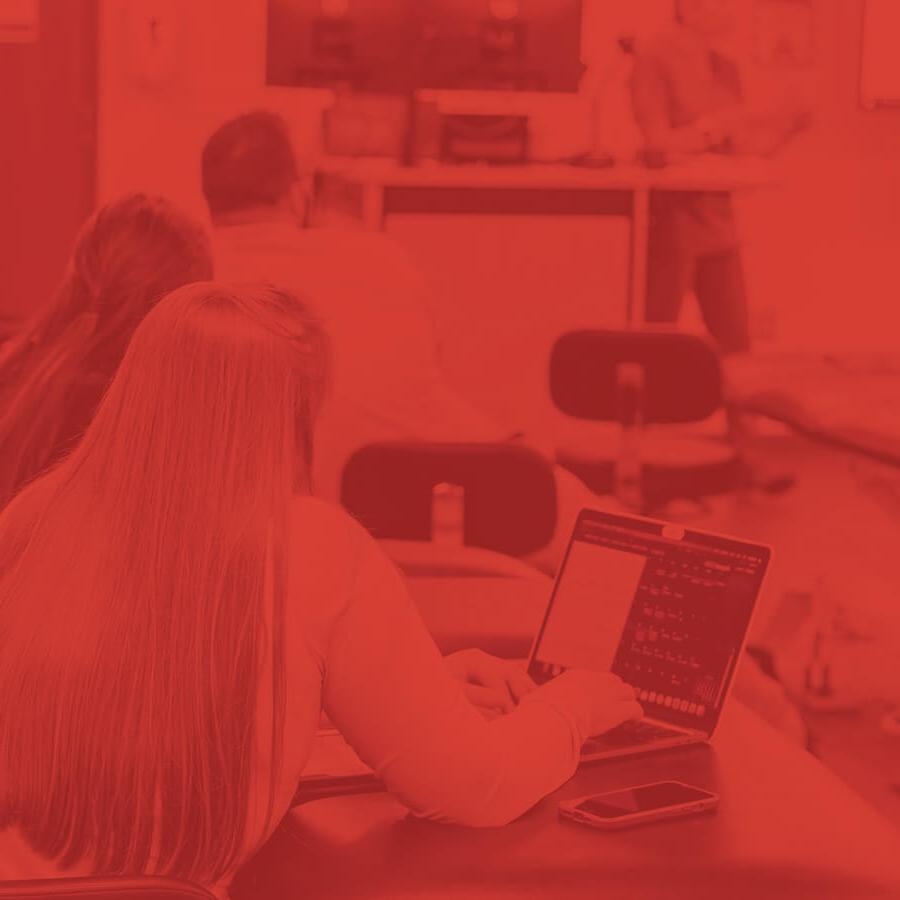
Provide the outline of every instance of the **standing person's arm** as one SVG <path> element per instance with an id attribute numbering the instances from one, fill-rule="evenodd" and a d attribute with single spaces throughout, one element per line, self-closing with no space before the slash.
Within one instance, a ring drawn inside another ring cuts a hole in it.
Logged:
<path id="1" fill-rule="evenodd" d="M 642 133 L 647 150 L 673 154 L 686 154 L 703 152 L 721 141 L 724 136 L 724 130 L 710 118 L 677 128 L 671 124 L 667 97 L 668 87 L 665 73 L 654 53 L 648 51 L 637 55 L 631 83 L 633 107 L 636 121 Z"/>
<path id="2" fill-rule="evenodd" d="M 361 550 L 352 598 L 334 627 L 325 656 L 324 705 L 329 716 L 363 760 L 370 765 L 387 787 L 418 815 L 436 820 L 483 826 L 504 824 L 518 816 L 573 775 L 584 739 L 642 714 L 631 689 L 613 675 L 574 670 L 523 697 L 513 712 L 488 722 L 466 698 L 461 684 L 452 677 L 412 603 L 399 574 L 368 535 L 360 532 Z"/>
<path id="3" fill-rule="evenodd" d="M 813 117 L 808 110 L 798 106 L 796 109 L 748 118 L 745 126 L 741 133 L 735 137 L 734 145 L 737 152 L 752 155 L 771 157 L 775 156 L 796 138 L 810 127 Z"/>
<path id="4" fill-rule="evenodd" d="M 745 96 L 740 69 L 737 63 L 725 56 L 717 55 L 716 59 L 720 72 L 735 100 L 733 104 L 716 111 L 706 118 L 723 132 L 727 149 L 740 154 L 770 157 L 775 155 L 795 137 L 806 129 L 812 120 L 809 110 L 794 98 L 787 96 L 777 107 L 752 113 L 745 104 Z"/>

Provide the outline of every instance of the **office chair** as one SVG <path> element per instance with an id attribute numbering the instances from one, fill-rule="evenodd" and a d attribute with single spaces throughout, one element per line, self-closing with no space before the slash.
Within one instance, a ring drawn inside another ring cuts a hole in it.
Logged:
<path id="1" fill-rule="evenodd" d="M 550 366 L 550 385 L 553 402 L 565 414 L 580 419 L 619 425 L 619 447 L 610 457 L 562 451 L 558 460 L 597 493 L 616 493 L 626 505 L 641 512 L 658 508 L 675 499 L 698 500 L 739 486 L 744 471 L 736 450 L 722 439 L 671 434 L 663 437 L 648 435 L 643 426 L 696 423 L 704 420 L 723 407 L 723 382 L 719 356 L 710 342 L 698 336 L 668 330 L 578 331 L 564 335 L 554 346 Z"/>
<path id="2" fill-rule="evenodd" d="M 436 487 L 453 486 L 461 492 L 461 527 L 460 544 L 514 557 L 524 556 L 542 548 L 553 538 L 557 515 L 556 486 L 551 464 L 536 451 L 511 444 L 426 443 L 379 443 L 362 448 L 351 457 L 342 474 L 341 502 L 376 538 L 422 542 L 431 541 Z"/>
<path id="3" fill-rule="evenodd" d="M 147 877 L 119 877 L 113 878 L 85 877 L 22 881 L 0 881 L 0 900 L 101 900 L 214 900 L 214 895 L 202 887 L 185 882 L 165 878 Z"/>

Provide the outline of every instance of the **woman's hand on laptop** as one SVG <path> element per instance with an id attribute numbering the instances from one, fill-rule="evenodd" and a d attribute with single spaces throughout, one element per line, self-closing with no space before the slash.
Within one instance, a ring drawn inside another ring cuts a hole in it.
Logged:
<path id="1" fill-rule="evenodd" d="M 471 702 L 489 717 L 511 712 L 523 697 L 536 689 L 536 685 L 519 662 L 497 658 L 477 649 L 469 649 L 450 654 L 444 659 L 452 675 L 463 683 L 466 695 Z"/>
<path id="2" fill-rule="evenodd" d="M 574 716 L 583 739 L 602 734 L 627 721 L 643 718 L 644 711 L 636 699 L 635 689 L 614 674 L 584 669 L 570 669 L 540 687 L 531 697 L 536 702 L 543 701 L 552 704 Z"/>

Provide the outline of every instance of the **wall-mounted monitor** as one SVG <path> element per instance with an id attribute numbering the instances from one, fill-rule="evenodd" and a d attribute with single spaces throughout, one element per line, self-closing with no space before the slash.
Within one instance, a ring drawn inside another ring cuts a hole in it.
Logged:
<path id="1" fill-rule="evenodd" d="M 394 93 L 415 90 L 462 90 L 552 92 L 576 92 L 582 75 L 581 48 L 583 0 L 269 0 L 267 82 L 272 85 L 348 89 L 369 93 Z"/>

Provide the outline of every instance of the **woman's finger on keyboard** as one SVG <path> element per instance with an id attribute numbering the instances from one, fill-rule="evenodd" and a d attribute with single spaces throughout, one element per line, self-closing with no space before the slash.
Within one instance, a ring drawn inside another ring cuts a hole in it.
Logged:
<path id="1" fill-rule="evenodd" d="M 636 689 L 616 676 L 611 676 L 615 679 L 614 686 L 614 696 L 627 701 L 632 701 L 636 699 Z"/>

